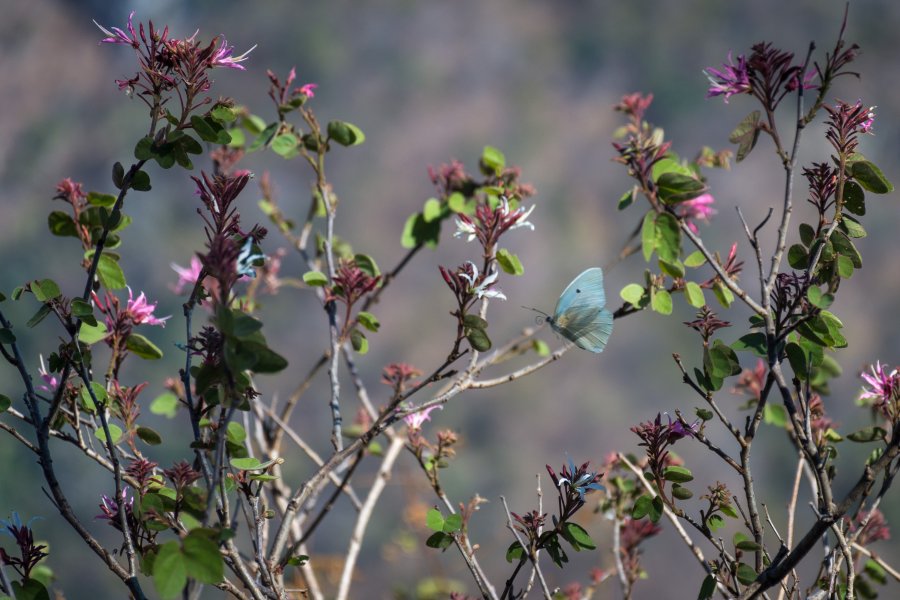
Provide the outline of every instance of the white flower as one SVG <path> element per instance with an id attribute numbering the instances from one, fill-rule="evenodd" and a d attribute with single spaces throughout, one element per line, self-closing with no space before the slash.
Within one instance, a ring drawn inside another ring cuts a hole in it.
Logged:
<path id="1" fill-rule="evenodd" d="M 458 217 L 457 217 L 455 222 L 456 222 L 457 231 L 452 236 L 456 238 L 464 236 L 467 236 L 466 242 L 472 242 L 476 237 L 476 229 L 474 225 L 471 221 L 464 220 Z"/>
<path id="2" fill-rule="evenodd" d="M 478 277 L 478 270 L 474 263 L 467 261 L 467 264 L 471 265 L 472 274 L 471 276 L 464 272 L 460 272 L 460 276 L 468 282 L 469 286 L 469 291 L 474 294 L 480 299 L 485 297 L 490 298 L 495 298 L 503 300 L 507 300 L 505 294 L 499 289 L 494 290 L 486 289 L 497 280 L 499 273 L 495 271 L 484 279 L 480 285 L 475 286 L 475 282 Z"/>

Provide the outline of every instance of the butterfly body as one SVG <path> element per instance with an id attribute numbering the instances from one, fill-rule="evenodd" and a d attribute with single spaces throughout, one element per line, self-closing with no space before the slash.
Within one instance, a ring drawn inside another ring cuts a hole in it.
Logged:
<path id="1" fill-rule="evenodd" d="M 605 307 L 605 294 L 603 288 L 603 276 L 602 269 L 596 267 L 587 269 L 574 279 L 565 289 L 558 300 L 553 316 L 547 316 L 546 320 L 555 331 L 581 348 L 596 353 L 602 352 L 612 331 L 613 325 L 613 316 Z"/>

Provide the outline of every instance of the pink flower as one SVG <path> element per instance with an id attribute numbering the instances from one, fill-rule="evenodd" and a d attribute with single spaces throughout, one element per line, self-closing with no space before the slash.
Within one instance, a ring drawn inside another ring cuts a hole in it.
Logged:
<path id="1" fill-rule="evenodd" d="M 132 21 L 135 11 L 132 11 L 129 16 L 127 26 L 130 37 L 121 28 L 113 27 L 109 31 L 94 20 L 94 24 L 107 36 L 98 43 L 108 43 L 129 45 L 138 48 L 137 36 L 133 26 Z"/>
<path id="2" fill-rule="evenodd" d="M 170 288 L 177 294 L 181 294 L 186 286 L 193 287 L 197 281 L 203 268 L 202 263 L 197 255 L 191 257 L 190 267 L 184 268 L 172 262 L 170 266 L 178 275 L 178 281 Z"/>
<path id="3" fill-rule="evenodd" d="M 874 406 L 882 408 L 888 406 L 894 397 L 900 389 L 900 377 L 896 368 L 889 373 L 885 373 L 885 366 L 878 361 L 875 366 L 871 367 L 872 374 L 864 372 L 860 376 L 869 384 L 869 388 L 863 388 L 863 392 L 860 396 L 860 400 L 874 400 Z"/>
<path id="4" fill-rule="evenodd" d="M 51 394 L 55 393 L 59 385 L 59 380 L 46 370 L 42 355 L 39 355 L 40 361 L 40 365 L 39 374 L 44 384 L 37 386 L 37 389 L 44 391 Z"/>
<path id="5" fill-rule="evenodd" d="M 250 52 L 252 52 L 257 46 L 255 45 L 239 56 L 232 56 L 234 47 L 228 45 L 227 41 L 223 37 L 222 44 L 215 51 L 209 60 L 212 67 L 225 67 L 240 70 L 245 70 L 245 67 L 239 64 L 247 59 Z"/>
<path id="6" fill-rule="evenodd" d="M 314 83 L 307 83 L 299 88 L 299 92 L 307 96 L 307 98 L 314 98 L 315 96 L 314 90 L 318 88 L 318 84 Z"/>
<path id="7" fill-rule="evenodd" d="M 707 192 L 697 197 L 677 204 L 677 211 L 679 215 L 687 221 L 687 225 L 692 232 L 697 233 L 699 228 L 690 219 L 699 219 L 708 222 L 710 216 L 717 212 L 712 206 L 715 201 L 713 196 Z"/>
<path id="8" fill-rule="evenodd" d="M 404 417 L 404 420 L 411 431 L 416 431 L 420 430 L 425 421 L 430 421 L 430 413 L 435 409 L 442 409 L 442 406 L 438 405 L 434 405 L 423 410 L 409 414 Z"/>
<path id="9" fill-rule="evenodd" d="M 125 312 L 131 315 L 132 322 L 136 325 L 144 324 L 165 326 L 165 321 L 171 317 L 171 315 L 162 318 L 158 318 L 153 315 L 156 307 L 156 303 L 150 304 L 143 292 L 136 298 L 133 298 L 131 287 L 128 287 L 129 298 L 127 303 Z"/>
<path id="10" fill-rule="evenodd" d="M 728 63 L 723 63 L 722 69 L 707 68 L 704 72 L 711 83 L 706 96 L 708 98 L 723 95 L 726 104 L 731 95 L 746 93 L 750 93 L 751 88 L 748 63 L 743 55 L 739 56 L 735 65 L 729 51 Z"/>

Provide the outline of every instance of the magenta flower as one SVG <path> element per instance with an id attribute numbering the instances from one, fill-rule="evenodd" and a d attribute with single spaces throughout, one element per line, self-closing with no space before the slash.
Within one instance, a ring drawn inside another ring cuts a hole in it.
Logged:
<path id="1" fill-rule="evenodd" d="M 416 412 L 411 413 L 403 417 L 404 420 L 411 431 L 416 431 L 420 430 L 425 421 L 430 421 L 430 413 L 436 409 L 442 409 L 441 405 L 435 405 Z"/>
<path id="2" fill-rule="evenodd" d="M 99 506 L 103 513 L 95 516 L 96 519 L 108 520 L 117 525 L 116 520 L 118 518 L 119 504 L 116 500 L 105 494 L 101 496 L 101 502 Z M 132 513 L 134 498 L 128 496 L 128 487 L 124 486 L 121 492 L 121 498 L 126 509 L 127 513 Z"/>
<path id="3" fill-rule="evenodd" d="M 875 114 L 874 110 L 877 107 L 873 106 L 868 109 L 865 119 L 860 123 L 858 127 L 860 132 L 872 134 L 873 133 L 871 130 L 874 123 Z M 861 105 L 861 101 L 857 103 Z"/>
<path id="4" fill-rule="evenodd" d="M 133 46 L 135 48 L 139 47 L 136 34 L 132 22 L 135 11 L 132 11 L 128 18 L 127 28 L 130 36 L 121 29 L 113 26 L 109 31 L 94 20 L 94 24 L 107 36 L 98 43 L 104 43 L 121 44 Z"/>
<path id="5" fill-rule="evenodd" d="M 705 97 L 709 98 L 722 95 L 726 103 L 731 96 L 736 94 L 751 93 L 751 86 L 749 72 L 749 67 L 744 55 L 739 56 L 735 65 L 730 51 L 727 63 L 723 63 L 722 69 L 707 68 L 704 72 L 711 84 Z"/>
<path id="6" fill-rule="evenodd" d="M 197 255 L 191 257 L 190 267 L 182 267 L 175 263 L 171 263 L 171 267 L 178 275 L 178 281 L 170 288 L 177 294 L 181 294 L 186 286 L 193 288 L 196 283 L 204 266 Z"/>
<path id="7" fill-rule="evenodd" d="M 234 47 L 228 45 L 227 41 L 223 37 L 222 44 L 215 50 L 210 59 L 210 65 L 213 67 L 225 67 L 240 70 L 245 70 L 245 67 L 239 64 L 247 59 L 250 52 L 252 52 L 257 46 L 255 45 L 239 56 L 232 56 Z"/>
<path id="8" fill-rule="evenodd" d="M 39 355 L 40 365 L 39 374 L 44 384 L 37 386 L 37 389 L 44 391 L 51 394 L 55 393 L 59 385 L 59 380 L 46 370 L 42 355 Z"/>
<path id="9" fill-rule="evenodd" d="M 803 75 L 802 82 L 798 68 L 798 71 L 796 75 L 790 79 L 786 85 L 786 89 L 789 91 L 794 91 L 801 87 L 805 90 L 810 89 L 814 89 L 818 87 L 817 85 L 813 83 L 818 74 L 816 70 L 812 69 Z"/>
<path id="10" fill-rule="evenodd" d="M 165 326 L 165 321 L 171 317 L 171 315 L 162 318 L 158 318 L 153 315 L 157 303 L 149 303 L 143 291 L 137 298 L 133 298 L 131 287 L 128 287 L 129 298 L 127 303 L 125 312 L 131 316 L 132 322 L 136 325 L 144 324 Z"/>
<path id="11" fill-rule="evenodd" d="M 707 192 L 697 197 L 677 204 L 677 211 L 680 217 L 685 219 L 688 227 L 692 232 L 697 233 L 699 228 L 690 219 L 698 219 L 708 222 L 711 215 L 716 214 L 716 210 L 712 206 L 715 201 L 713 196 Z"/>
<path id="12" fill-rule="evenodd" d="M 318 84 L 314 83 L 307 83 L 300 87 L 298 91 L 303 94 L 309 98 L 314 98 L 315 94 L 314 90 L 318 88 Z"/>
<path id="13" fill-rule="evenodd" d="M 876 407 L 884 407 L 890 404 L 894 397 L 900 390 L 900 377 L 896 368 L 887 374 L 884 366 L 878 360 L 875 365 L 871 367 L 872 374 L 864 372 L 860 375 L 870 387 L 864 388 L 859 400 L 873 400 Z"/>

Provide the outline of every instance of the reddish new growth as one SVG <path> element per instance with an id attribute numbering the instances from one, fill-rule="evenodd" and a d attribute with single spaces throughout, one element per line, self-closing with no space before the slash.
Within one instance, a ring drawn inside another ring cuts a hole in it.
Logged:
<path id="1" fill-rule="evenodd" d="M 355 303 L 362 297 L 375 289 L 381 281 L 381 275 L 373 276 L 361 268 L 354 259 L 342 259 L 337 267 L 332 286 L 326 290 L 326 302 L 338 300 L 346 305 L 348 314 Z"/>
<path id="2" fill-rule="evenodd" d="M 143 458 L 139 458 L 131 461 L 126 469 L 126 473 L 138 483 L 138 495 L 143 496 L 146 492 L 150 483 L 154 478 L 154 473 L 158 463 Z"/>
<path id="3" fill-rule="evenodd" d="M 89 227 L 81 222 L 81 215 L 82 211 L 88 208 L 87 195 L 83 189 L 83 184 L 67 178 L 58 183 L 56 187 L 56 195 L 52 198 L 55 200 L 61 200 L 67 203 L 71 206 L 72 214 L 72 223 L 76 234 L 85 250 L 92 249 L 93 243 Z M 87 268 L 91 261 L 85 257 L 82 264 Z"/>
<path id="4" fill-rule="evenodd" d="M 766 381 L 767 373 L 767 367 L 765 361 L 759 358 L 754 369 L 744 369 L 740 375 L 732 393 L 739 394 L 747 394 L 751 396 L 751 400 L 759 401 Z"/>
<path id="5" fill-rule="evenodd" d="M 309 99 L 313 98 L 318 84 L 312 83 L 307 83 L 299 87 L 292 88 L 296 78 L 296 72 L 295 67 L 292 67 L 285 81 L 281 82 L 279 78 L 271 70 L 267 70 L 267 74 L 270 84 L 268 95 L 278 107 L 279 113 L 283 114 L 291 109 L 301 106 Z"/>
<path id="6" fill-rule="evenodd" d="M 29 580 L 32 569 L 49 553 L 43 551 L 48 547 L 44 544 L 36 545 L 30 524 L 36 517 L 32 518 L 26 525 L 22 523 L 17 512 L 13 512 L 10 520 L 0 520 L 0 533 L 5 533 L 13 538 L 20 552 L 20 557 L 15 557 L 10 555 L 0 546 L 0 565 L 10 565 L 25 580 Z"/>
<path id="7" fill-rule="evenodd" d="M 477 238 L 484 250 L 484 257 L 492 257 L 500 237 L 509 230 L 525 227 L 534 230 L 534 225 L 526 220 L 535 207 L 533 206 L 527 210 L 522 206 L 512 210 L 509 199 L 502 196 L 493 208 L 490 201 L 477 204 L 473 218 L 463 213 L 458 214 L 456 223 L 457 229 L 453 237 L 466 237 L 468 242 Z"/>
<path id="8" fill-rule="evenodd" d="M 653 188 L 652 168 L 655 163 L 664 158 L 672 143 L 657 138 L 649 124 L 643 120 L 643 116 L 653 99 L 652 95 L 642 96 L 637 92 L 623 97 L 615 109 L 626 114 L 630 118 L 625 127 L 625 143 L 613 142 L 612 146 L 620 155 L 613 160 L 627 166 L 629 175 L 637 180 L 643 189 L 649 190 Z"/>
<path id="9" fill-rule="evenodd" d="M 198 95 L 208 91 L 212 85 L 207 72 L 213 68 L 224 67 L 239 70 L 246 69 L 241 64 L 255 47 L 238 56 L 233 55 L 233 49 L 224 38 L 214 37 L 206 46 L 196 39 L 197 32 L 185 39 L 170 38 L 168 26 L 159 31 L 150 20 L 146 29 L 143 23 L 139 24 L 136 32 L 133 22 L 134 11 L 129 16 L 126 31 L 116 27 L 107 29 L 96 23 L 106 36 L 100 43 L 127 45 L 135 50 L 140 66 L 135 75 L 128 79 L 116 80 L 117 87 L 130 95 L 136 93 L 150 108 L 158 104 L 162 96 L 174 91 L 177 95 L 183 110 L 182 119 L 179 128 L 183 128 L 187 116 L 193 109 L 211 102 L 211 98 L 197 99 Z"/>
<path id="10" fill-rule="evenodd" d="M 392 387 L 395 397 L 402 395 L 408 382 L 422 375 L 422 371 L 407 363 L 393 363 L 384 367 L 381 382 Z"/>
<path id="11" fill-rule="evenodd" d="M 858 146 L 858 134 L 863 133 L 870 133 L 874 122 L 875 115 L 874 111 L 875 107 L 865 107 L 861 100 L 852 105 L 839 100 L 835 106 L 824 105 L 825 110 L 829 113 L 828 126 L 825 137 L 839 155 L 846 158 L 853 154 Z"/>
<path id="12" fill-rule="evenodd" d="M 138 402 L 138 396 L 148 384 L 147 381 L 132 387 L 127 387 L 121 386 L 117 380 L 113 380 L 113 384 L 111 396 L 113 401 L 112 406 L 112 412 L 122 420 L 125 426 L 124 430 L 124 434 L 128 444 L 132 451 L 139 457 L 140 453 L 134 443 L 134 437 L 137 431 L 137 420 L 140 414 L 140 406 Z"/>
<path id="13" fill-rule="evenodd" d="M 856 543 L 863 547 L 874 542 L 884 540 L 890 539 L 890 530 L 886 520 L 882 512 L 877 509 L 870 511 L 861 511 L 850 524 L 850 532 L 857 535 Z"/>
<path id="14" fill-rule="evenodd" d="M 714 333 L 719 329 L 732 326 L 729 322 L 719 319 L 714 312 L 712 312 L 708 306 L 703 306 L 697 314 L 697 318 L 689 322 L 684 322 L 684 324 L 700 333 L 705 346 Z"/>
<path id="15" fill-rule="evenodd" d="M 680 418 L 673 422 L 670 417 L 667 424 L 661 424 L 661 413 L 652 421 L 645 422 L 630 429 L 642 440 L 638 445 L 645 447 L 648 467 L 654 478 L 660 493 L 664 496 L 665 479 L 663 473 L 668 463 L 670 453 L 668 449 L 671 445 L 686 437 L 694 437 L 700 426 L 700 421 L 688 425 Z"/>
<path id="16" fill-rule="evenodd" d="M 661 532 L 662 528 L 648 519 L 637 520 L 627 517 L 620 523 L 620 555 L 624 572 L 629 581 L 633 583 L 639 578 L 642 570 L 640 564 L 640 545 L 646 540 Z"/>
<path id="17" fill-rule="evenodd" d="M 172 482 L 179 496 L 183 495 L 183 489 L 201 477 L 200 473 L 192 468 L 190 464 L 183 460 L 174 464 L 171 468 L 163 470 L 164 475 Z"/>

